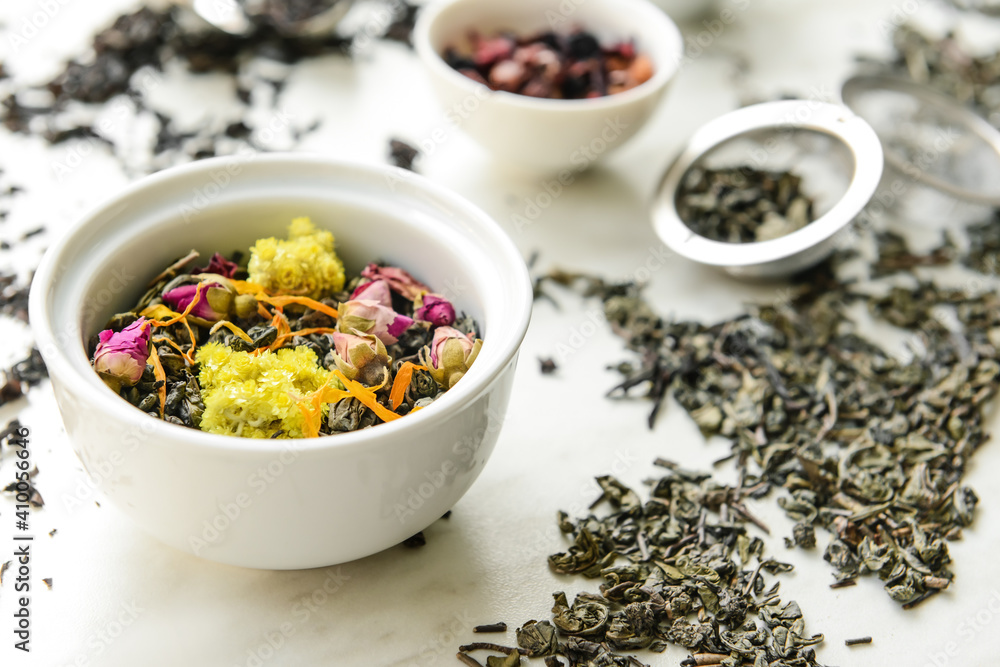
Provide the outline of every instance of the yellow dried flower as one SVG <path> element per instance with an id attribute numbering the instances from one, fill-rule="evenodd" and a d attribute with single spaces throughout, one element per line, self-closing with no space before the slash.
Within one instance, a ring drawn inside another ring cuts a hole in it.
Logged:
<path id="1" fill-rule="evenodd" d="M 249 282 L 258 284 L 275 293 L 301 295 L 316 299 L 321 299 L 343 289 L 345 278 L 343 263 L 334 251 L 334 236 L 328 231 L 317 229 L 308 217 L 294 219 L 289 226 L 289 240 L 280 240 L 273 237 L 258 240 L 252 249 L 248 267 Z"/>
<path id="2" fill-rule="evenodd" d="M 304 417 L 297 405 L 300 399 L 323 386 L 329 378 L 329 372 L 321 367 L 314 352 L 307 347 L 301 346 L 294 349 L 281 349 L 274 353 L 266 351 L 255 356 L 246 352 L 238 352 L 222 344 L 209 343 L 199 348 L 195 358 L 200 365 L 199 381 L 205 408 L 200 427 L 210 433 L 253 438 L 269 438 L 282 430 L 282 438 L 302 438 Z M 332 377 L 330 385 L 342 389 L 344 385 Z"/>

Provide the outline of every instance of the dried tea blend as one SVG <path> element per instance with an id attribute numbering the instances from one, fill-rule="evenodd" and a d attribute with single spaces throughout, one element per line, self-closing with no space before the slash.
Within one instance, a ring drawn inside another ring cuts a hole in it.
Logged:
<path id="1" fill-rule="evenodd" d="M 602 97 L 627 91 L 651 79 L 654 73 L 653 64 L 647 56 L 637 53 L 634 43 L 627 41 L 605 47 L 589 32 L 578 30 L 566 35 L 550 32 L 521 37 L 505 31 L 486 38 L 475 31 L 470 31 L 471 53 L 461 53 L 454 47 L 446 48 L 444 58 L 449 66 L 471 79 L 494 90 L 541 98 L 562 99 L 585 99 Z"/>
<path id="2" fill-rule="evenodd" d="M 676 195 L 676 205 L 679 216 L 692 231 L 711 240 L 730 243 L 747 243 L 771 240 L 785 236 L 808 225 L 813 220 L 813 200 L 802 192 L 802 178 L 792 173 L 761 170 L 748 166 L 721 169 L 693 168 L 684 177 Z"/>
<path id="3" fill-rule="evenodd" d="M 148 290 L 130 311 L 115 315 L 89 345 L 95 370 L 117 394 L 152 417 L 217 434 L 256 438 L 300 438 L 354 431 L 394 420 L 427 406 L 459 382 L 477 357 L 482 344 L 472 319 L 457 315 L 450 302 L 400 268 L 372 263 L 348 282 L 331 233 L 316 229 L 307 217 L 293 220 L 287 240 L 271 238 L 257 240 L 245 265 L 216 253 L 205 267 L 192 266 L 199 254 L 193 251 L 171 265 L 150 282 Z"/>

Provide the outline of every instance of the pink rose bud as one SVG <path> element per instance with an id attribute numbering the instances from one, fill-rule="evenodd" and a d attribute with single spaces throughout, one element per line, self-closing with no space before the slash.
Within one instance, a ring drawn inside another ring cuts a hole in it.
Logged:
<path id="1" fill-rule="evenodd" d="M 444 390 L 449 390 L 466 374 L 477 357 L 482 346 L 482 341 L 478 339 L 474 340 L 469 336 L 451 327 L 443 326 L 436 329 L 431 344 L 420 351 L 419 356 L 421 363 L 426 366 L 434 379 Z"/>
<path id="2" fill-rule="evenodd" d="M 198 300 L 189 315 L 213 323 L 226 318 L 233 303 L 233 292 L 219 282 L 213 282 L 202 287 Z M 175 311 L 182 312 L 189 306 L 194 299 L 198 288 L 197 284 L 188 284 L 170 290 L 162 295 L 163 300 Z"/>
<path id="3" fill-rule="evenodd" d="M 353 333 L 344 333 L 336 332 L 332 334 L 334 345 L 334 360 L 338 368 L 348 379 L 360 381 L 367 386 L 375 386 L 381 383 L 386 378 L 391 360 L 383 343 L 377 337 L 370 335 L 362 335 L 360 331 Z"/>
<path id="4" fill-rule="evenodd" d="M 382 306 L 392 308 L 391 293 L 389 285 L 385 280 L 375 280 L 360 285 L 356 288 L 351 296 L 351 300 L 363 300 L 376 301 Z"/>
<path id="5" fill-rule="evenodd" d="M 389 345 L 396 343 L 398 339 L 413 323 L 413 319 L 396 313 L 391 307 L 387 307 L 374 300 L 359 299 L 340 304 L 338 308 L 339 316 L 337 326 L 338 331 L 345 333 L 357 330 L 365 334 L 372 334 L 381 340 L 384 344 Z"/>
<path id="6" fill-rule="evenodd" d="M 207 267 L 200 269 L 195 269 L 193 273 L 202 273 L 217 274 L 229 279 L 233 279 L 239 267 L 236 263 L 228 260 L 219 253 L 215 253 L 212 257 Z"/>
<path id="7" fill-rule="evenodd" d="M 438 295 L 430 294 L 426 294 L 420 297 L 420 302 L 415 311 L 415 317 L 417 320 L 429 322 L 435 327 L 449 326 L 454 323 L 456 315 L 453 305 L 446 299 Z"/>
<path id="8" fill-rule="evenodd" d="M 369 264 L 362 272 L 362 276 L 374 281 L 384 280 L 392 290 L 400 294 L 411 301 L 417 298 L 421 293 L 430 292 L 430 288 L 417 280 L 405 270 L 395 267 L 382 267 L 375 264 Z"/>
<path id="9" fill-rule="evenodd" d="M 139 319 L 121 331 L 103 330 L 99 335 L 99 342 L 94 355 L 93 365 L 96 371 L 110 381 L 131 386 L 137 383 L 142 377 L 150 351 L 151 329 L 144 317 Z"/>

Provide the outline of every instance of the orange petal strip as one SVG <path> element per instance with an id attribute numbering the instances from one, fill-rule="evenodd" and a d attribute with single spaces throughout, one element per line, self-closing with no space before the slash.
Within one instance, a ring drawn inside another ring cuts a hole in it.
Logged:
<path id="1" fill-rule="evenodd" d="M 163 336 L 152 338 L 154 343 L 165 343 L 174 348 L 179 354 L 187 359 L 187 353 L 176 343 L 172 340 Z"/>
<path id="2" fill-rule="evenodd" d="M 305 437 L 318 437 L 322 416 L 322 406 L 329 403 L 333 403 L 350 396 L 349 392 L 330 387 L 330 381 L 334 378 L 334 374 L 330 374 L 323 386 L 301 399 L 293 396 L 304 418 L 303 433 Z"/>
<path id="3" fill-rule="evenodd" d="M 252 344 L 253 342 L 250 336 L 239 327 L 232 323 L 226 320 L 219 320 L 210 330 L 210 335 L 214 334 L 221 328 L 226 328 L 240 338 L 248 343 Z"/>
<path id="4" fill-rule="evenodd" d="M 400 418 L 401 416 L 387 409 L 378 402 L 375 393 L 381 386 L 377 387 L 373 389 L 366 387 L 360 383 L 350 380 L 338 369 L 332 372 L 344 385 L 349 393 L 372 411 L 385 422 L 393 421 Z"/>
<path id="5" fill-rule="evenodd" d="M 261 285 L 247 281 L 233 280 L 230 281 L 237 293 L 242 294 L 250 294 L 255 295 L 262 294 L 266 294 L 266 289 Z"/>
<path id="6" fill-rule="evenodd" d="M 190 365 L 194 365 L 194 354 L 197 344 L 194 332 L 186 318 L 181 320 L 189 335 L 191 343 L 190 349 L 185 353 L 183 355 Z"/>
<path id="7" fill-rule="evenodd" d="M 405 397 L 405 394 L 411 382 L 414 370 L 426 370 L 426 367 L 414 364 L 411 362 L 404 362 L 398 371 L 394 380 L 390 396 L 391 404 L 393 410 L 397 410 Z"/>
<path id="8" fill-rule="evenodd" d="M 335 319 L 339 317 L 337 310 L 313 299 L 301 296 L 268 296 L 261 294 L 257 294 L 257 299 L 276 307 L 283 307 L 292 304 L 302 305 L 327 315 Z"/>
<path id="9" fill-rule="evenodd" d="M 154 368 L 154 375 L 157 381 L 163 381 L 158 390 L 158 394 L 160 406 L 160 418 L 162 419 L 165 411 L 166 389 L 166 377 L 165 372 L 159 358 L 155 345 L 151 345 L 149 358 Z"/>
<path id="10" fill-rule="evenodd" d="M 207 287 L 210 283 L 206 282 L 202 282 L 197 285 L 195 296 L 182 313 L 168 320 L 164 321 L 156 320 L 152 321 L 153 326 L 162 327 L 170 326 L 178 322 L 183 320 L 190 314 L 194 307 L 194 306 L 198 304 L 201 298 L 203 288 Z"/>
<path id="11" fill-rule="evenodd" d="M 166 319 L 179 317 L 179 314 L 173 311 L 164 305 L 162 304 L 152 306 L 148 306 L 140 312 L 140 316 L 151 320 Z"/>

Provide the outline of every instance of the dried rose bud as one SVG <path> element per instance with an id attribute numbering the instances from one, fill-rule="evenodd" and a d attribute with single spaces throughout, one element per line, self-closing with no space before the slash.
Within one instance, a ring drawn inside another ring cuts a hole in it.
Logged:
<path id="1" fill-rule="evenodd" d="M 341 303 L 338 308 L 339 316 L 336 329 L 342 333 L 356 331 L 374 335 L 387 345 L 395 344 L 400 336 L 413 324 L 413 319 L 396 313 L 391 307 L 387 307 L 374 300 L 353 300 L 346 303 Z"/>
<path id="2" fill-rule="evenodd" d="M 406 271 L 397 267 L 385 266 L 379 266 L 375 264 L 369 264 L 362 272 L 362 276 L 371 280 L 384 280 L 392 290 L 400 294 L 411 301 L 417 298 L 422 293 L 430 292 L 430 288 L 417 280 Z"/>
<path id="3" fill-rule="evenodd" d="M 193 273 L 202 273 L 217 274 L 229 279 L 233 279 L 239 268 L 237 264 L 227 259 L 217 252 L 212 256 L 207 267 L 200 269 L 195 269 Z"/>
<path id="4" fill-rule="evenodd" d="M 99 340 L 93 360 L 94 369 L 116 390 L 121 384 L 132 386 L 142 378 L 150 352 L 151 328 L 144 317 L 139 319 L 118 333 L 108 329 L 99 333 Z"/>
<path id="5" fill-rule="evenodd" d="M 451 327 L 446 326 L 437 328 L 431 343 L 419 352 L 420 362 L 426 367 L 436 382 L 446 391 L 452 388 L 467 372 L 477 357 L 482 346 L 482 340 L 474 340 L 469 336 Z"/>
<path id="6" fill-rule="evenodd" d="M 336 332 L 332 334 L 334 342 L 334 360 L 338 368 L 348 379 L 358 381 L 367 386 L 377 386 L 386 379 L 391 361 L 383 342 L 373 335 L 364 335 L 359 331 L 352 334 Z"/>
<path id="7" fill-rule="evenodd" d="M 453 305 L 446 298 L 433 294 L 424 294 L 415 303 L 415 319 L 422 321 L 430 322 L 434 327 L 449 326 L 454 323 L 456 315 Z"/>
<path id="8" fill-rule="evenodd" d="M 234 291 L 220 282 L 210 282 L 202 288 L 197 302 L 191 311 L 191 316 L 209 323 L 214 323 L 227 317 L 233 304 Z M 188 284 L 171 289 L 162 295 L 163 300 L 174 310 L 182 313 L 193 301 L 198 290 L 198 284 Z"/>
<path id="9" fill-rule="evenodd" d="M 392 307 L 391 292 L 388 282 L 384 280 L 374 280 L 362 284 L 357 287 L 351 295 L 350 300 L 364 300 L 375 301 L 386 307 Z"/>
<path id="10" fill-rule="evenodd" d="M 234 298 L 233 305 L 233 311 L 236 317 L 243 319 L 248 318 L 258 312 L 257 306 L 258 302 L 254 296 L 250 294 L 239 294 Z"/>

